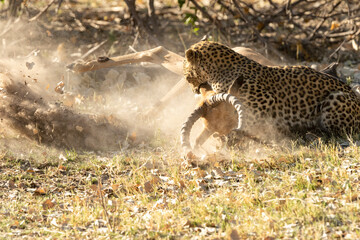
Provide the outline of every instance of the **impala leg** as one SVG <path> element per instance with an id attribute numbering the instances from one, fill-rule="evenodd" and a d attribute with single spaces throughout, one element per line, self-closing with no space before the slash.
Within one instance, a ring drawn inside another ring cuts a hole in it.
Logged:
<path id="1" fill-rule="evenodd" d="M 196 139 L 194 148 L 197 149 L 201 148 L 201 147 L 205 142 L 213 133 L 213 132 L 206 128 L 204 128 L 200 134 Z"/>

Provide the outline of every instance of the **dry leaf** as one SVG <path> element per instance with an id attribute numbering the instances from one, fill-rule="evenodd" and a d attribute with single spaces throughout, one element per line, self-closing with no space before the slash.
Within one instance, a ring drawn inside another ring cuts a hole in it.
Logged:
<path id="1" fill-rule="evenodd" d="M 186 186 L 184 181 L 183 180 L 179 180 L 178 183 L 180 187 L 181 188 L 185 188 Z"/>
<path id="2" fill-rule="evenodd" d="M 32 130 L 34 135 L 38 134 L 39 133 L 38 129 L 35 128 Z"/>
<path id="3" fill-rule="evenodd" d="M 136 139 L 136 132 L 132 132 L 130 136 L 129 137 L 129 141 L 130 139 L 133 143 Z"/>
<path id="4" fill-rule="evenodd" d="M 8 185 L 10 189 L 12 189 L 16 188 L 15 182 L 13 180 L 9 180 Z"/>
<path id="5" fill-rule="evenodd" d="M 65 83 L 63 81 L 59 81 L 61 82 L 57 83 L 57 85 L 54 90 L 56 90 L 54 91 L 60 94 L 63 94 L 64 93 L 64 89 Z"/>
<path id="6" fill-rule="evenodd" d="M 240 239 L 240 235 L 238 233 L 235 229 L 231 230 L 229 237 L 230 239 L 231 240 L 239 240 Z"/>
<path id="7" fill-rule="evenodd" d="M 182 226 L 183 226 L 186 227 L 184 226 L 191 227 L 195 227 L 198 225 L 196 223 L 187 219 L 186 219 L 184 220 L 183 221 Z"/>
<path id="8" fill-rule="evenodd" d="M 47 91 L 49 89 L 50 85 L 48 84 L 45 88 Z"/>
<path id="9" fill-rule="evenodd" d="M 335 22 L 333 21 L 330 28 L 331 31 L 339 27 L 341 25 L 337 22 Z"/>
<path id="10" fill-rule="evenodd" d="M 158 184 L 159 183 L 161 179 L 159 177 L 155 176 L 153 176 L 153 177 L 150 182 L 150 183 L 154 185 L 154 184 Z"/>
<path id="11" fill-rule="evenodd" d="M 35 173 L 34 169 L 30 168 L 25 171 L 28 173 Z"/>
<path id="12" fill-rule="evenodd" d="M 222 179 L 225 175 L 220 168 L 215 167 L 213 171 L 216 177 L 221 177 Z"/>
<path id="13" fill-rule="evenodd" d="M 47 189 L 40 187 L 35 190 L 35 194 L 40 195 L 46 195 L 47 193 Z"/>
<path id="14" fill-rule="evenodd" d="M 270 236 L 267 236 L 263 239 L 266 240 L 275 240 L 275 238 Z"/>
<path id="15" fill-rule="evenodd" d="M 89 187 L 94 191 L 98 191 L 99 190 L 99 186 L 97 184 L 93 184 Z"/>
<path id="16" fill-rule="evenodd" d="M 111 184 L 111 189 L 112 187 L 113 191 L 117 191 L 118 187 L 119 189 L 120 184 L 113 184 L 112 186 Z"/>
<path id="17" fill-rule="evenodd" d="M 12 229 L 16 228 L 20 226 L 20 223 L 16 220 L 14 221 L 13 222 L 10 227 Z"/>
<path id="18" fill-rule="evenodd" d="M 75 127 L 77 131 L 82 132 L 83 130 L 84 129 L 80 126 L 77 126 Z"/>
<path id="19" fill-rule="evenodd" d="M 360 198 L 360 196 L 357 194 L 356 193 L 352 194 L 352 195 L 347 197 L 347 202 L 351 202 L 358 201 Z"/>
<path id="20" fill-rule="evenodd" d="M 149 193 L 154 191 L 153 187 L 150 181 L 146 181 L 148 182 L 145 182 L 144 186 L 146 194 L 147 193 Z"/>
<path id="21" fill-rule="evenodd" d="M 259 22 L 257 25 L 258 32 L 259 31 L 261 31 L 265 26 L 266 25 L 262 22 Z"/>
<path id="22" fill-rule="evenodd" d="M 59 165 L 58 169 L 61 171 L 66 171 L 67 170 L 66 166 L 60 165 Z"/>
<path id="23" fill-rule="evenodd" d="M 42 205 L 44 210 L 46 210 L 54 207 L 55 206 L 55 202 L 54 204 L 53 200 L 48 199 L 46 200 L 42 203 Z"/>
<path id="24" fill-rule="evenodd" d="M 35 64 L 34 62 L 26 62 L 26 66 L 30 71 L 32 69 Z"/>
<path id="25" fill-rule="evenodd" d="M 287 163 L 287 159 L 283 156 L 282 156 L 278 158 L 277 161 L 278 162 L 283 163 Z"/>
<path id="26" fill-rule="evenodd" d="M 203 178 L 208 174 L 203 170 L 199 168 L 196 169 L 196 170 L 198 177 Z"/>
<path id="27" fill-rule="evenodd" d="M 248 14 L 250 9 L 247 7 L 243 7 L 244 13 L 247 14 Z"/>
<path id="28" fill-rule="evenodd" d="M 359 50 L 359 46 L 355 40 L 356 39 L 352 39 L 351 44 L 352 42 L 352 46 L 355 51 L 358 51 Z"/>
<path id="29" fill-rule="evenodd" d="M 46 30 L 47 36 L 49 37 L 53 37 L 53 34 L 48 30 Z"/>
<path id="30" fill-rule="evenodd" d="M 191 160 L 199 160 L 199 156 L 198 158 L 192 151 L 189 151 L 185 156 L 186 159 Z"/>

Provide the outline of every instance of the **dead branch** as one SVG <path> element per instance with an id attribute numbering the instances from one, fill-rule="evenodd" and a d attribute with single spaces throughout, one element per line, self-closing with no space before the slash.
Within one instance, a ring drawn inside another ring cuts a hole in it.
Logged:
<path id="1" fill-rule="evenodd" d="M 72 71 L 80 73 L 90 71 L 106 68 L 110 68 L 127 64 L 133 64 L 137 63 L 148 62 L 162 65 L 165 68 L 179 75 L 183 75 L 182 68 L 184 58 L 177 54 L 168 50 L 161 46 L 156 48 L 145 51 L 111 58 L 101 57 L 95 60 L 84 63 L 79 62 L 71 64 L 67 67 Z M 189 86 L 183 77 L 169 92 L 149 109 L 145 114 L 148 116 L 158 112 L 165 107 L 168 102 L 183 92 Z M 264 65 L 272 66 L 277 64 L 275 64 L 260 54 L 248 48 L 241 47 L 232 48 L 233 50 L 243 55 Z"/>
<path id="2" fill-rule="evenodd" d="M 216 18 L 211 17 L 209 13 L 205 10 L 205 8 L 200 6 L 195 0 L 190 0 L 190 1 L 204 16 L 205 17 L 212 23 L 216 25 L 217 29 L 221 32 L 225 39 L 227 39 L 227 33 L 221 25 L 221 24 L 217 18 L 215 17 Z"/>
<path id="3" fill-rule="evenodd" d="M 36 20 L 47 11 L 50 7 L 56 0 L 52 0 L 45 8 L 36 15 L 27 21 L 31 22 Z"/>
<path id="4" fill-rule="evenodd" d="M 324 23 L 327 19 L 328 18 L 323 18 L 318 24 L 308 37 L 307 40 L 312 40 L 315 34 Z M 340 5 L 341 1 L 340 1 L 336 4 L 335 4 L 329 12 L 328 14 L 330 14 Z"/>
<path id="5" fill-rule="evenodd" d="M 148 25 L 144 25 L 143 21 L 142 21 L 137 13 L 136 9 L 135 0 L 125 0 L 125 1 L 132 16 L 135 20 L 138 27 L 146 33 L 148 38 L 155 44 L 157 45 L 161 45 L 159 40 L 155 37 L 153 35 L 150 28 L 149 29 Z"/>
<path id="6" fill-rule="evenodd" d="M 102 42 L 97 44 L 93 47 L 80 57 L 80 59 L 84 59 L 94 52 L 102 46 L 108 41 L 106 40 L 102 41 Z"/>
<path id="7" fill-rule="evenodd" d="M 282 54 L 274 47 L 264 38 L 261 35 L 258 29 L 257 29 L 253 27 L 252 30 L 255 34 L 256 36 L 265 46 L 267 48 L 277 55 L 280 59 L 287 60 L 285 61 L 289 63 L 292 62 L 292 61 Z M 245 23 L 249 24 L 250 22 L 250 21 L 244 13 L 237 2 L 237 0 L 233 0 L 233 2 L 236 7 L 238 11 L 242 17 Z M 256 24 L 252 23 L 251 25 L 256 26 Z"/>

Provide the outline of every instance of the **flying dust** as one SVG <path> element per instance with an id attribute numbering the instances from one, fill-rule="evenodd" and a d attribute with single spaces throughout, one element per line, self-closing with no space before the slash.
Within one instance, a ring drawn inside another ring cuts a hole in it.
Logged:
<path id="1" fill-rule="evenodd" d="M 10 144 L 10 140 L 26 138 L 36 141 L 37 143 L 60 148 L 96 151 L 107 150 L 118 150 L 130 147 L 144 146 L 160 131 L 163 137 L 168 139 L 178 139 L 181 124 L 195 105 L 193 97 L 189 91 L 171 102 L 164 112 L 145 118 L 143 113 L 167 92 L 180 78 L 158 66 L 127 66 L 111 69 L 107 69 L 81 75 L 66 71 L 66 65 L 80 56 L 80 50 L 58 40 L 48 40 L 47 32 L 34 24 L 25 23 L 21 25 L 16 22 L 16 28 L 9 31 L 1 36 L 2 42 L 0 46 L 0 139 L 3 148 Z"/>
<path id="2" fill-rule="evenodd" d="M 190 88 L 181 95 L 171 100 L 162 111 L 149 116 L 144 113 L 160 99 L 180 80 L 179 76 L 158 65 L 152 64 L 125 65 L 120 67 L 99 70 L 82 74 L 78 74 L 65 70 L 67 65 L 84 55 L 84 50 L 80 50 L 81 45 L 68 41 L 69 35 L 48 38 L 52 34 L 32 22 L 22 24 L 18 22 L 6 34 L 0 35 L 2 43 L 0 47 L 0 147 L 6 149 L 12 146 L 13 150 L 20 149 L 25 145 L 30 143 L 43 146 L 53 146 L 60 149 L 69 149 L 93 151 L 118 151 L 129 148 L 139 148 L 148 146 L 160 135 L 161 140 L 172 146 L 180 146 L 179 142 L 180 130 L 182 124 L 196 106 L 196 100 Z M 261 146 L 252 146 L 242 152 L 249 158 L 265 158 L 268 154 L 264 154 Z M 212 138 L 207 141 L 204 148 L 209 152 L 214 151 L 218 142 Z M 192 143 L 201 130 L 201 123 L 197 121 L 192 131 Z M 96 56 L 106 55 L 105 52 L 97 51 Z"/>

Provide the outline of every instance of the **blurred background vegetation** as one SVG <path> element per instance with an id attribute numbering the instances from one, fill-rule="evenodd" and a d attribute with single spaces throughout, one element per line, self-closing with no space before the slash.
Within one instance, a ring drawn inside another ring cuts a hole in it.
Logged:
<path id="1" fill-rule="evenodd" d="M 360 6 L 358 0 L 203 0 L 126 0 L 122 1 L 108 0 L 50 0 L 46 1 L 12 0 L 1 0 L 0 5 L 1 20 L 14 21 L 19 18 L 25 21 L 34 22 L 52 37 L 61 38 L 68 44 L 79 45 L 91 42 L 101 42 L 107 39 L 106 43 L 109 47 L 109 54 L 123 54 L 127 52 L 129 46 L 138 50 L 143 50 L 160 45 L 177 52 L 181 53 L 193 43 L 201 39 L 203 35 L 208 35 L 212 39 L 233 46 L 243 45 L 253 47 L 266 54 L 285 62 L 291 63 L 298 61 L 341 61 L 358 59 L 360 27 Z"/>

